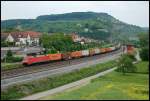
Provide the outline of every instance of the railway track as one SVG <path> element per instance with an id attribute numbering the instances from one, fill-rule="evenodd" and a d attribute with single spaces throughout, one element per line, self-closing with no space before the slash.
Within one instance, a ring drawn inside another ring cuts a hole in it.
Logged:
<path id="1" fill-rule="evenodd" d="M 49 63 L 38 64 L 27 67 L 24 67 L 10 70 L 2 71 L 1 72 L 1 80 L 11 78 L 20 76 L 34 73 L 45 71 L 59 68 L 66 66 L 74 65 L 77 64 L 92 60 L 95 60 L 103 57 L 106 56 L 118 53 L 119 52 L 123 50 L 121 49 L 108 53 L 96 55 L 90 57 L 86 57 L 75 59 L 64 61 L 57 61 Z"/>

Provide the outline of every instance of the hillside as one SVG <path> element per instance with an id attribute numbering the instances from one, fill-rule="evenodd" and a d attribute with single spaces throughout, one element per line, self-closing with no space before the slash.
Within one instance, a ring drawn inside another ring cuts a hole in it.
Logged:
<path id="1" fill-rule="evenodd" d="M 132 25 L 122 22 L 110 15 L 106 13 L 85 12 L 84 12 L 75 12 L 71 13 L 59 14 L 47 15 L 43 15 L 39 16 L 35 19 L 21 19 L 7 20 L 1 21 L 1 25 L 2 31 L 5 31 L 12 28 L 18 28 L 22 30 L 30 30 L 35 31 L 52 33 L 57 32 L 62 32 L 66 33 L 77 32 L 81 35 L 86 37 L 90 37 L 96 39 L 112 39 L 119 38 L 124 37 L 122 38 L 129 37 L 134 37 L 139 33 L 147 31 L 145 28 L 142 28 L 138 26 Z"/>

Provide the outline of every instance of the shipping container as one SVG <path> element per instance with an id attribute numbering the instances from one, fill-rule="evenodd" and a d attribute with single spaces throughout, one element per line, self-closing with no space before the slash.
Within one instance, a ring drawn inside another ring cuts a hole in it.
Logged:
<path id="1" fill-rule="evenodd" d="M 89 56 L 89 50 L 82 50 L 82 56 Z"/>
<path id="2" fill-rule="evenodd" d="M 116 45 L 117 50 L 119 47 L 120 49 L 121 44 L 120 46 L 120 43 Z"/>
<path id="3" fill-rule="evenodd" d="M 94 55 L 95 54 L 95 50 L 94 49 L 90 49 L 89 52 L 90 56 Z"/>
<path id="4" fill-rule="evenodd" d="M 133 50 L 133 46 L 131 45 L 127 45 L 127 50 L 130 51 L 128 50 Z"/>
<path id="5" fill-rule="evenodd" d="M 133 54 L 134 52 L 134 47 L 131 45 L 127 45 L 127 53 L 129 54 Z"/>
<path id="6" fill-rule="evenodd" d="M 82 51 L 74 51 L 76 52 L 71 52 L 71 57 L 73 58 L 77 58 L 82 56 Z"/>
<path id="7" fill-rule="evenodd" d="M 105 53 L 105 48 L 100 48 L 100 53 Z"/>
<path id="8" fill-rule="evenodd" d="M 112 49 L 110 48 L 105 48 L 105 51 L 108 52 L 112 51 Z"/>
<path id="9" fill-rule="evenodd" d="M 115 47 L 111 47 L 110 46 L 111 50 L 115 50 Z"/>
<path id="10" fill-rule="evenodd" d="M 95 54 L 99 54 L 100 53 L 100 49 L 96 48 L 93 50 L 95 50 Z"/>
<path id="11" fill-rule="evenodd" d="M 50 60 L 54 61 L 52 60 L 61 60 L 62 58 L 62 54 L 61 53 L 57 53 L 55 54 L 50 54 L 46 55 L 50 58 Z"/>
<path id="12" fill-rule="evenodd" d="M 71 59 L 71 53 L 69 52 L 65 53 L 62 53 L 62 58 L 63 60 L 67 60 Z"/>

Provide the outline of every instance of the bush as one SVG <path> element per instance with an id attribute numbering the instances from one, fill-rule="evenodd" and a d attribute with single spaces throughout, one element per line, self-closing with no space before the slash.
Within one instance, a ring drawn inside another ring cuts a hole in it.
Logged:
<path id="1" fill-rule="evenodd" d="M 13 57 L 13 62 L 19 62 L 23 60 L 23 57 Z"/>
<path id="2" fill-rule="evenodd" d="M 15 57 L 11 56 L 13 57 L 6 57 L 3 59 L 3 63 L 4 61 L 9 63 L 17 62 L 21 62 L 23 59 L 23 57 Z M 5 61 L 5 60 L 6 60 L 7 61 Z"/>
<path id="3" fill-rule="evenodd" d="M 147 47 L 143 47 L 140 52 L 140 56 L 143 61 L 149 61 L 149 48 Z"/>
<path id="4" fill-rule="evenodd" d="M 130 54 L 128 54 L 128 56 L 131 60 L 132 58 L 132 61 L 136 61 L 136 59 L 134 55 Z"/>
<path id="5" fill-rule="evenodd" d="M 126 54 L 122 55 L 123 56 L 119 59 L 118 64 L 118 68 L 115 70 L 118 72 L 122 72 L 124 74 L 128 72 L 135 72 L 137 69 L 133 64 L 132 62 L 134 61 L 127 55 Z"/>
<path id="6" fill-rule="evenodd" d="M 16 68 L 20 68 L 24 66 L 23 65 L 19 63 L 2 63 L 1 66 L 1 70 L 8 70 Z"/>
<path id="7" fill-rule="evenodd" d="M 8 50 L 6 56 L 7 57 L 12 57 L 13 55 L 12 51 L 10 50 Z"/>
<path id="8" fill-rule="evenodd" d="M 1 41 L 1 47 L 4 47 L 15 46 L 15 42 L 13 42 Z"/>

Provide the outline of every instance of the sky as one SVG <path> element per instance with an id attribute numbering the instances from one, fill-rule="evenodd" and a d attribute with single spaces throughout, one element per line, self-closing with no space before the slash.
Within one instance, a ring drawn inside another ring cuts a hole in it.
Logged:
<path id="1" fill-rule="evenodd" d="M 14 19 L 34 19 L 38 16 L 41 15 L 60 14 L 72 12 L 84 12 L 88 11 L 99 12 L 104 12 L 109 14 L 113 16 L 121 21 L 131 24 L 143 27 L 149 27 L 149 1 L 1 1 L 1 20 Z"/>

